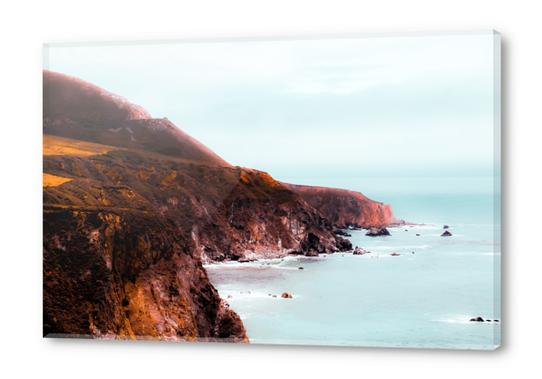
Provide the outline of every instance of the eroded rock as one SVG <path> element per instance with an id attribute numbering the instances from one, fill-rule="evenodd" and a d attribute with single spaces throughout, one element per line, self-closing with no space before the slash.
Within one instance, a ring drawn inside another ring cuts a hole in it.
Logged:
<path id="1" fill-rule="evenodd" d="M 383 227 L 371 227 L 367 233 L 364 235 L 369 236 L 389 236 L 391 235 L 387 229 L 388 228 L 381 226 Z"/>
<path id="2" fill-rule="evenodd" d="M 363 249 L 357 246 L 356 246 L 353 252 L 353 255 L 361 255 L 368 254 L 371 252 Z"/>

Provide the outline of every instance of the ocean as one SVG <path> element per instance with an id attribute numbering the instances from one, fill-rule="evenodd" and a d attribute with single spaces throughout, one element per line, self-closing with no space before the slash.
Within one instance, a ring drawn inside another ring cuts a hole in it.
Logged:
<path id="1" fill-rule="evenodd" d="M 422 225 L 388 228 L 392 236 L 372 237 L 365 236 L 366 231 L 349 231 L 352 244 L 372 252 L 362 256 L 345 253 L 328 254 L 317 257 L 291 256 L 285 258 L 245 263 L 230 263 L 205 265 L 212 284 L 242 319 L 251 343 L 272 344 L 320 345 L 491 350 L 500 345 L 501 332 L 500 293 L 500 193 L 492 177 L 400 177 L 396 178 L 337 178 L 289 179 L 289 183 L 334 187 L 358 191 L 374 200 L 391 204 L 397 218 Z M 444 225 L 449 225 L 450 237 L 441 237 Z M 492 322 L 468 322 L 472 318 L 479 317 Z M 292 299 L 280 298 L 283 292 L 291 293 Z"/>

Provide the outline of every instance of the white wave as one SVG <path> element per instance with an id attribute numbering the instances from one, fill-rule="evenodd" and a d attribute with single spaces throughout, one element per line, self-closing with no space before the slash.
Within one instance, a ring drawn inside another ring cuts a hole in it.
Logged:
<path id="1" fill-rule="evenodd" d="M 442 232 L 441 234 L 426 234 L 423 236 L 439 237 L 441 237 Z M 464 235 L 453 233 L 451 234 L 453 235 L 448 237 L 463 237 Z"/>
<path id="2" fill-rule="evenodd" d="M 406 249 L 419 249 L 424 250 L 432 248 L 432 245 L 419 245 L 415 246 L 367 246 L 363 248 L 370 251 L 372 251 L 370 252 L 381 250 L 391 250 L 400 251 Z"/>
<path id="3" fill-rule="evenodd" d="M 393 258 L 397 256 L 392 256 L 391 253 L 379 253 L 373 252 L 369 254 L 357 255 L 352 255 L 353 259 L 369 259 L 374 258 L 372 259 L 383 258 Z M 410 253 L 402 252 L 397 254 L 399 254 L 399 256 L 404 255 L 413 255 Z"/>
<path id="4" fill-rule="evenodd" d="M 401 230 L 408 229 L 409 231 L 422 230 L 444 230 L 443 228 L 443 224 L 436 225 L 434 224 L 427 224 L 425 225 L 416 225 L 404 227 L 400 227 L 388 228 L 391 229 Z M 455 227 L 462 227 L 462 225 L 456 224 L 452 225 Z M 449 229 L 453 229 L 452 228 L 451 224 Z"/>
<path id="5" fill-rule="evenodd" d="M 267 265 L 267 261 L 258 260 L 251 262 L 239 262 L 235 261 L 225 262 L 217 262 L 209 264 L 202 265 L 207 269 L 212 268 L 210 269 L 219 268 L 258 268 L 271 267 L 271 264 Z M 273 263 L 274 266 L 278 263 Z"/>
<path id="6" fill-rule="evenodd" d="M 475 325 L 480 324 L 485 324 L 489 325 L 496 324 L 500 324 L 500 322 L 493 322 L 493 318 L 491 322 L 473 322 L 469 321 L 470 319 L 475 317 L 460 317 L 462 318 L 448 319 L 432 320 L 430 321 L 437 322 L 441 322 L 455 324 L 471 324 Z"/>
<path id="7" fill-rule="evenodd" d="M 470 320 L 470 318 L 466 318 L 468 319 L 448 319 L 434 320 L 430 320 L 434 322 L 439 322 L 455 324 L 466 324 L 472 323 L 468 320 Z M 473 323 L 474 325 L 474 322 L 472 322 Z"/>
<path id="8" fill-rule="evenodd" d="M 496 255 L 500 256 L 501 254 L 500 252 L 496 252 L 494 253 L 482 253 L 479 255 L 485 255 L 496 256 Z"/>
<path id="9" fill-rule="evenodd" d="M 213 268 L 238 267 L 243 265 L 247 265 L 247 263 L 241 263 L 234 261 L 230 261 L 232 262 L 217 262 L 208 264 L 204 264 L 203 267 L 208 268 Z"/>
<path id="10" fill-rule="evenodd" d="M 260 315 L 256 314 L 246 313 L 242 313 L 236 312 L 243 321 L 254 317 L 258 317 Z"/>
<path id="11" fill-rule="evenodd" d="M 272 294 L 267 293 L 244 291 L 245 292 L 237 291 L 228 291 L 221 295 L 221 298 L 229 303 L 234 302 L 238 300 L 263 299 L 264 298 L 272 300 L 283 299 L 281 297 L 282 293 L 270 293 Z M 292 295 L 292 299 L 304 297 L 301 295 L 290 293 Z M 277 297 L 273 297 L 274 294 Z M 229 299 L 228 296 L 232 296 Z"/>

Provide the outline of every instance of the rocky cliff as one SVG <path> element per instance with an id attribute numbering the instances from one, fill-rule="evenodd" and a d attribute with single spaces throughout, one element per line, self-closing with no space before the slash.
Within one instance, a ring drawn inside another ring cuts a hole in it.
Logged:
<path id="1" fill-rule="evenodd" d="M 193 248 L 189 242 L 171 222 L 144 205 L 132 208 L 133 202 L 127 201 L 124 208 L 73 207 L 44 205 L 43 265 L 43 333 L 47 337 L 64 336 L 109 339 L 140 339 L 202 341 L 248 342 L 245 329 L 240 319 L 219 296 L 209 281 L 200 261 L 192 255 Z"/>
<path id="2" fill-rule="evenodd" d="M 341 189 L 297 185 L 282 183 L 287 187 L 298 194 L 309 204 L 321 213 L 334 227 L 341 228 L 354 227 L 367 229 L 372 227 L 391 226 L 405 223 L 401 220 L 396 219 L 390 205 L 381 203 L 370 199 L 358 192 Z"/>
<path id="3" fill-rule="evenodd" d="M 333 234 L 330 221 L 288 186 L 276 181 L 267 173 L 231 166 L 198 141 L 187 135 L 166 119 L 153 119 L 144 109 L 79 79 L 44 71 L 44 189 L 44 336 L 79 335 L 94 338 L 142 338 L 146 339 L 247 341 L 245 330 L 239 318 L 219 296 L 208 280 L 201 262 L 228 260 L 249 260 L 265 257 L 279 257 L 291 253 L 311 255 L 351 249 L 351 243 Z"/>
<path id="4" fill-rule="evenodd" d="M 84 145 L 74 140 L 46 135 L 44 151 L 51 151 L 54 155 L 44 155 L 44 172 L 49 182 L 56 177 L 61 185 L 44 187 L 44 204 L 77 207 L 104 207 L 138 209 L 156 212 L 172 221 L 185 236 L 193 241 L 196 249 L 194 254 L 205 262 L 228 260 L 250 260 L 267 257 L 280 257 L 290 253 L 301 254 L 328 253 L 350 249 L 350 243 L 333 234 L 330 222 L 295 193 L 264 172 L 236 167 L 205 164 L 142 151 L 117 150 L 113 147 L 95 144 Z M 103 154 L 91 155 L 75 154 L 82 149 L 98 151 L 112 149 Z M 58 145 L 72 146 L 68 154 L 60 155 Z"/>
<path id="5" fill-rule="evenodd" d="M 238 260 L 249 260 L 280 257 L 290 254 L 299 254 L 312 255 L 349 250 L 352 246 L 350 242 L 334 235 L 328 220 L 287 187 L 275 180 L 268 173 L 247 169 L 237 168 L 234 173 L 236 182 L 225 197 L 218 204 L 206 207 L 213 210 L 213 216 L 193 225 L 192 230 L 199 254 L 204 262 L 227 259 Z"/>

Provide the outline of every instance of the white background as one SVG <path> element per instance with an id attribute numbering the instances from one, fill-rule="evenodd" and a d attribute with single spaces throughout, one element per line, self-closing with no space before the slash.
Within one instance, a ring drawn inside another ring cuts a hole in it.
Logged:
<path id="1" fill-rule="evenodd" d="M 432 0 L 312 1 L 110 1 L 89 1 L 2 2 L 1 10 L 1 138 L 1 284 L 0 310 L 1 376 L 6 378 L 31 377 L 59 378 L 78 377 L 212 377 L 332 377 L 421 378 L 540 377 L 540 315 L 542 251 L 536 229 L 541 211 L 540 196 L 541 130 L 540 116 L 542 62 L 540 58 L 540 7 L 536 1 L 436 1 Z M 496 29 L 503 35 L 503 196 L 503 346 L 494 352 L 383 349 L 185 344 L 174 343 L 41 340 L 41 87 L 42 43 L 158 39 L 187 37 L 322 34 L 349 32 L 473 30 Z"/>

